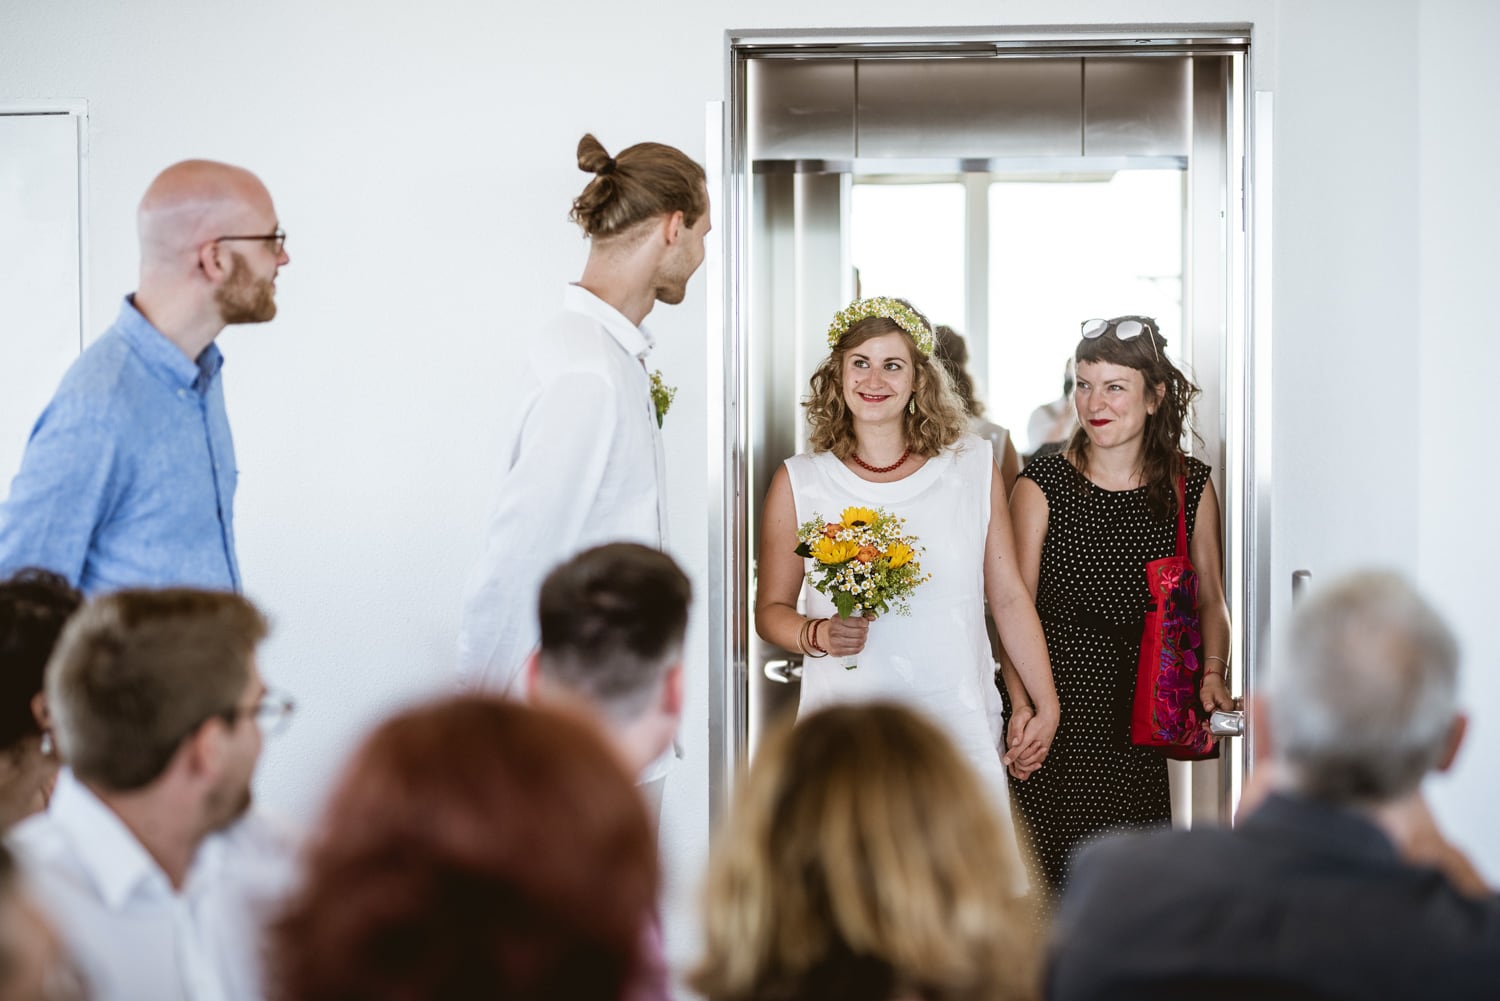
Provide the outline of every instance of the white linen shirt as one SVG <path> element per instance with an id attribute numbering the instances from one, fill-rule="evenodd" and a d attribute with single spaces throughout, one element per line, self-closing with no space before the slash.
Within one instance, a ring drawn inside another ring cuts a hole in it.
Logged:
<path id="1" fill-rule="evenodd" d="M 644 360 L 654 345 L 651 337 L 611 306 L 578 285 L 566 287 L 562 311 L 541 330 L 520 369 L 507 378 L 518 404 L 503 458 L 504 470 L 485 536 L 483 552 L 467 588 L 459 641 L 459 676 L 464 687 L 524 695 L 523 667 L 539 641 L 537 602 L 541 582 L 554 567 L 584 549 L 609 542 L 628 541 L 664 549 L 666 537 L 664 452 Z"/>
<path id="2" fill-rule="evenodd" d="M 165 873 L 113 811 L 64 769 L 47 810 L 19 824 L 10 837 L 31 894 L 49 916 L 87 980 L 93 1001 L 253 1001 L 264 998 L 262 932 L 294 885 L 295 847 L 291 833 L 254 811 L 202 842 L 180 892 L 174 891 Z"/>

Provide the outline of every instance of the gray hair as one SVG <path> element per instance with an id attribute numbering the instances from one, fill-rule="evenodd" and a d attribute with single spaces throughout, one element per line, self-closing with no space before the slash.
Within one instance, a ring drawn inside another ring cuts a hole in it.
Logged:
<path id="1" fill-rule="evenodd" d="M 1268 672 L 1266 688 L 1274 754 L 1300 792 L 1332 803 L 1385 802 L 1415 789 L 1444 756 L 1458 712 L 1458 649 L 1455 637 L 1436 612 L 1403 577 L 1395 573 L 1367 571 L 1345 577 L 1311 599 L 1296 616 L 1286 650 Z"/>

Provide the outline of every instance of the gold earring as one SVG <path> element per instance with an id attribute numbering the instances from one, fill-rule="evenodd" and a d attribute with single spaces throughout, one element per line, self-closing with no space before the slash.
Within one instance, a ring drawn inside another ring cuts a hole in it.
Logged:
<path id="1" fill-rule="evenodd" d="M 915 397 L 914 394 L 909 399 L 908 408 L 909 414 L 916 415 L 916 410 Z"/>

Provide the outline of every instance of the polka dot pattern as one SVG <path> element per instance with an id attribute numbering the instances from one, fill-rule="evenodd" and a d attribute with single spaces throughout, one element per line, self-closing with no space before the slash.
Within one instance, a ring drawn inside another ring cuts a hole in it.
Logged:
<path id="1" fill-rule="evenodd" d="M 1041 556 L 1037 600 L 1061 707 L 1061 723 L 1045 765 L 1024 782 L 1012 781 L 1023 850 L 1033 866 L 1033 883 L 1045 903 L 1054 903 L 1066 883 L 1073 855 L 1082 846 L 1115 831 L 1164 827 L 1171 823 L 1166 761 L 1157 751 L 1130 744 L 1130 717 L 1141 627 L 1149 597 L 1143 565 L 1175 552 L 1175 518 L 1154 521 L 1149 512 L 1146 488 L 1113 492 L 1095 486 L 1059 454 L 1037 458 L 1022 474 L 1040 486 L 1048 502 L 1048 526 Z M 1189 539 L 1209 470 L 1206 465 L 1190 457 L 1186 490 Z"/>

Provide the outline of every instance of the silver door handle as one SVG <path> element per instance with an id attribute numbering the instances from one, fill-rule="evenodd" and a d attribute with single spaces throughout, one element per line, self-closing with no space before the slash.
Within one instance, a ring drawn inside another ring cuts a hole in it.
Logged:
<path id="1" fill-rule="evenodd" d="M 1210 716 L 1210 731 L 1213 735 L 1223 737 L 1244 735 L 1245 725 L 1244 714 L 1242 710 L 1234 710 L 1230 711 L 1216 710 Z"/>
<path id="2" fill-rule="evenodd" d="M 765 675 L 769 680 L 784 684 L 792 684 L 799 683 L 803 672 L 803 666 L 800 658 L 772 660 L 765 662 L 763 669 Z"/>

